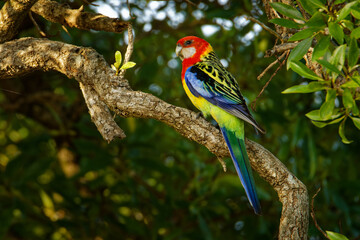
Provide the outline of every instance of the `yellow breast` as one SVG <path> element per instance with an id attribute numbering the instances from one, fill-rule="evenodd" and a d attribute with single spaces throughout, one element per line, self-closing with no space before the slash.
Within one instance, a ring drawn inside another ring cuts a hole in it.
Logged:
<path id="1" fill-rule="evenodd" d="M 197 108 L 206 116 L 210 114 L 211 102 L 210 104 L 207 100 L 200 96 L 198 97 L 194 96 L 189 89 L 185 81 L 182 81 L 183 86 L 186 93 L 189 98 L 195 107 Z"/>

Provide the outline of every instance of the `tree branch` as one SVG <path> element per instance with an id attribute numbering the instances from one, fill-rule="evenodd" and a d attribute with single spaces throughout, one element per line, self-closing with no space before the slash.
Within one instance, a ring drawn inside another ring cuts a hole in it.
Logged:
<path id="1" fill-rule="evenodd" d="M 82 12 L 83 8 L 75 9 L 71 9 L 68 5 L 61 4 L 55 1 L 47 0 L 40 0 L 30 9 L 35 13 L 43 17 L 49 21 L 62 24 L 62 25 L 87 30 L 91 29 L 101 31 L 114 32 L 118 33 L 122 32 L 127 29 L 128 23 L 120 20 L 117 18 L 110 18 L 106 16 L 99 14 L 88 12 Z"/>
<path id="2" fill-rule="evenodd" d="M 222 136 L 218 129 L 202 118 L 197 119 L 197 113 L 169 104 L 150 94 L 138 91 L 133 91 L 129 86 L 128 81 L 115 75 L 114 71 L 108 66 L 103 57 L 91 48 L 83 48 L 72 45 L 45 39 L 24 38 L 0 45 L 0 78 L 13 78 L 37 70 L 46 71 L 53 70 L 63 73 L 69 78 L 73 78 L 85 86 L 91 86 L 91 90 L 86 90 L 84 95 L 99 96 L 108 107 L 117 114 L 123 117 L 151 118 L 158 120 L 172 127 L 181 134 L 189 139 L 197 142 L 207 148 L 219 158 L 228 157 L 229 153 Z M 275 189 L 283 205 L 279 229 L 279 239 L 307 239 L 308 219 L 308 196 L 306 187 L 287 169 L 283 163 L 262 146 L 250 140 L 246 140 L 246 145 L 251 165 L 255 171 Z M 103 120 L 109 124 L 113 124 L 111 119 L 107 118 Z M 99 129 L 105 135 L 110 133 Z"/>
<path id="3" fill-rule="evenodd" d="M 17 31 L 31 7 L 38 0 L 7 0 L 0 11 L 0 43 L 10 40 L 17 34 Z"/>

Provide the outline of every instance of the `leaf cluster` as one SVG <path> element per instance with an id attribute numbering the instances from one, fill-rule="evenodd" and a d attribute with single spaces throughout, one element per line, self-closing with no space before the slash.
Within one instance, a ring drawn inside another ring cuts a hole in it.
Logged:
<path id="1" fill-rule="evenodd" d="M 295 93 L 311 93 L 321 91 L 326 95 L 319 109 L 314 110 L 306 114 L 315 126 L 321 128 L 328 125 L 340 123 L 339 128 L 339 134 L 345 144 L 352 142 L 345 137 L 345 123 L 347 119 L 351 119 L 356 127 L 360 130 L 360 114 L 358 106 L 360 98 L 360 85 L 359 66 L 358 61 L 359 57 L 360 19 L 360 8 L 359 1 L 347 1 L 341 0 L 324 2 L 320 0 L 300 0 L 298 8 L 302 8 L 302 12 L 298 9 L 282 3 L 271 3 L 272 7 L 284 16 L 284 18 L 273 19 L 269 22 L 291 29 L 299 30 L 287 40 L 299 43 L 291 52 L 287 60 L 287 69 L 291 69 L 304 78 L 313 81 L 309 82 L 304 82 L 300 85 L 293 86 L 283 91 L 284 94 Z M 303 63 L 305 59 L 308 66 Z"/>

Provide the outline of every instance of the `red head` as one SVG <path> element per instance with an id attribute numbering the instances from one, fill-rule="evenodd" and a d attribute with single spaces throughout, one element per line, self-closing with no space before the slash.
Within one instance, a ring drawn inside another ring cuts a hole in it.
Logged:
<path id="1" fill-rule="evenodd" d="M 187 65 L 188 66 L 192 65 L 197 62 L 200 61 L 201 56 L 208 53 L 213 50 L 209 43 L 202 39 L 194 36 L 188 36 L 181 39 L 177 42 L 176 50 L 176 54 L 183 62 L 183 66 Z"/>

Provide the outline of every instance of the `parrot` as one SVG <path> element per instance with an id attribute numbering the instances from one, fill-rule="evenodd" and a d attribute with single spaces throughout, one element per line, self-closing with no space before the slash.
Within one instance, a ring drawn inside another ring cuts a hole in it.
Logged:
<path id="1" fill-rule="evenodd" d="M 251 124 L 256 130 L 264 134 L 265 130 L 257 123 L 251 114 L 241 93 L 238 83 L 230 72 L 228 72 L 217 57 L 212 47 L 207 41 L 195 36 L 187 36 L 178 41 L 176 47 L 175 52 L 182 62 L 182 68 L 181 77 L 183 87 L 187 95 L 195 107 L 200 110 L 204 117 L 211 116 L 217 123 L 225 140 L 227 146 L 237 173 L 244 188 L 248 199 L 256 214 L 261 215 L 261 208 L 255 187 L 253 176 L 245 146 L 244 127 L 244 122 Z"/>

